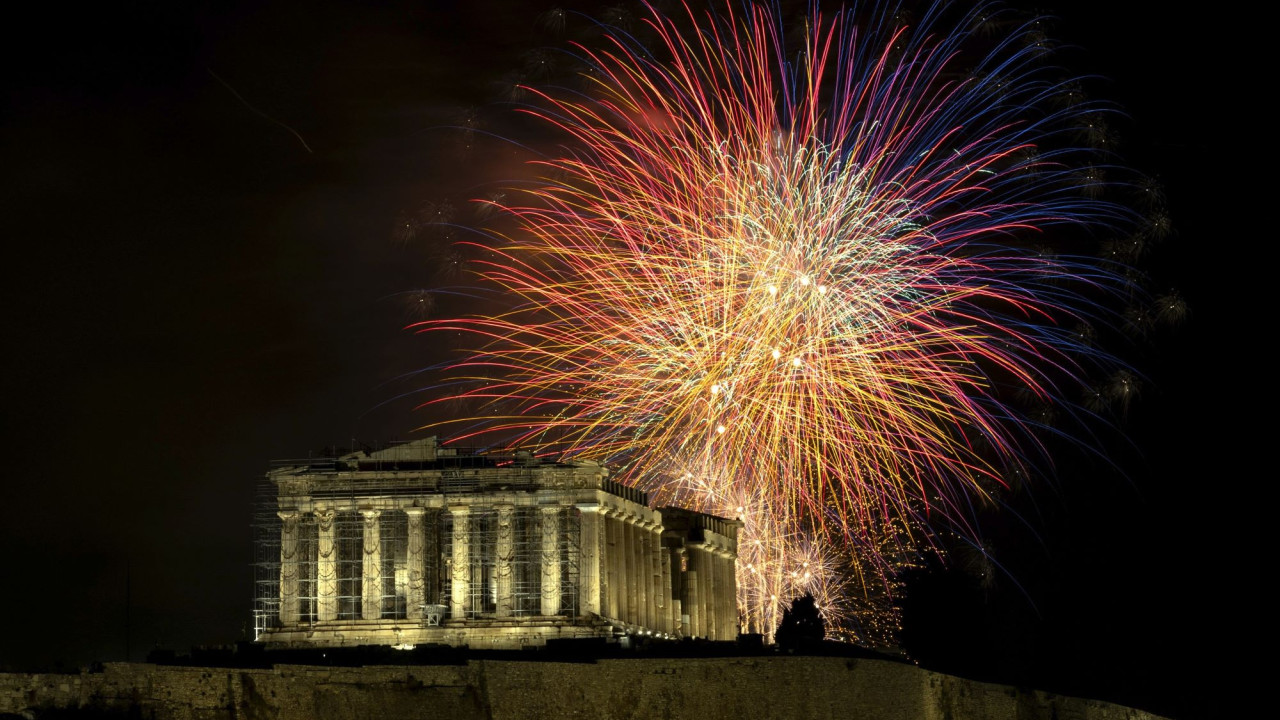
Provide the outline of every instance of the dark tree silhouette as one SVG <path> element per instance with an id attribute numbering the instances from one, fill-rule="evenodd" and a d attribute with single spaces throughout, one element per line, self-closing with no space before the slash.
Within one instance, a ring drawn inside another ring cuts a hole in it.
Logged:
<path id="1" fill-rule="evenodd" d="M 808 592 L 803 596 L 792 600 L 790 609 L 784 609 L 781 622 L 775 634 L 776 644 L 787 649 L 793 649 L 806 645 L 821 642 L 825 636 L 825 623 L 812 595 Z"/>

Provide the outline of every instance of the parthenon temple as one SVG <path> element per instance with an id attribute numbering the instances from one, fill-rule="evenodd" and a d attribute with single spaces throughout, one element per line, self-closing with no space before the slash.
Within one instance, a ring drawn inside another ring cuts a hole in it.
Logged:
<path id="1" fill-rule="evenodd" d="M 525 452 L 500 457 L 444 447 L 433 437 L 376 450 L 364 450 L 318 459 L 278 461 L 262 483 L 256 529 L 255 637 L 269 647 L 324 647 L 380 644 L 401 647 L 434 644 L 488 648 L 520 648 L 556 639 L 646 637 L 733 640 L 739 631 L 735 569 L 739 522 L 673 507 L 651 508 L 645 493 L 609 479 L 609 469 L 590 461 L 542 461 Z"/>

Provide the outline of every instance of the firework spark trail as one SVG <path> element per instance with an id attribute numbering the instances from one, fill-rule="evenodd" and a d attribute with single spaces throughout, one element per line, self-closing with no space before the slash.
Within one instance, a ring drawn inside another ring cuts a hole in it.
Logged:
<path id="1" fill-rule="evenodd" d="M 1035 48 L 1018 46 L 1016 35 L 975 59 L 967 45 L 977 11 L 948 27 L 940 4 L 912 28 L 885 10 L 858 26 L 850 14 L 810 17 L 803 47 L 788 57 L 776 15 L 759 6 L 672 19 L 653 11 L 648 21 L 660 49 L 650 54 L 621 32 L 601 51 L 580 50 L 594 70 L 594 87 L 585 95 L 541 93 L 539 116 L 571 138 L 562 157 L 542 161 L 548 181 L 506 209 L 520 226 L 480 267 L 483 280 L 519 302 L 505 314 L 420 323 L 420 330 L 465 330 L 478 340 L 474 352 L 450 368 L 451 382 L 474 381 L 461 397 L 488 401 L 489 419 L 475 432 L 508 443 L 597 458 L 622 468 L 624 478 L 652 488 L 669 481 L 674 461 L 717 470 L 720 497 L 767 498 L 769 538 L 837 539 L 857 549 L 859 567 L 888 578 L 899 568 L 902 527 L 969 529 L 970 507 L 985 501 L 1007 467 L 1020 467 L 1043 452 L 1002 388 L 1019 387 L 1043 402 L 1059 399 L 1097 358 L 1060 328 L 1103 312 L 1090 300 L 1116 284 L 1106 267 L 1069 257 L 1033 253 L 1029 240 L 1056 226 L 1105 227 L 1129 222 L 1127 211 L 1078 188 L 1065 128 L 1090 106 L 1053 107 L 1051 100 L 1069 84 L 1048 81 Z"/>

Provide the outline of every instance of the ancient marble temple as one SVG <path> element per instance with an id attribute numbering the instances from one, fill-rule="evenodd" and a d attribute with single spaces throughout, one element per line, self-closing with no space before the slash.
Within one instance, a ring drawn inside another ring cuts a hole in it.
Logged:
<path id="1" fill-rule="evenodd" d="M 318 646 L 442 644 L 480 648 L 517 648 L 561 638 L 618 638 L 630 635 L 728 640 L 738 636 L 735 566 L 738 522 L 672 507 L 650 508 L 645 493 L 610 480 L 608 468 L 589 461 L 544 462 L 524 453 L 496 458 L 439 446 L 435 437 L 410 443 L 323 459 L 277 462 L 264 481 L 257 526 L 256 639 L 271 646 Z"/>

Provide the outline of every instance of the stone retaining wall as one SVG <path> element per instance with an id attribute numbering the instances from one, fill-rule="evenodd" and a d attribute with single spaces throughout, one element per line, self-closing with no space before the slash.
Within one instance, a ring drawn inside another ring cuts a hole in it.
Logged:
<path id="1" fill-rule="evenodd" d="M 438 718 L 453 720 L 548 720 L 566 718 L 593 720 L 770 720 L 778 718 L 916 720 L 1159 720 L 1154 714 L 1106 703 L 971 681 L 883 660 L 788 656 L 777 657 L 670 659 L 604 659 L 593 663 L 481 660 L 450 666 L 379 666 L 358 668 L 278 665 L 270 669 L 232 669 L 109 663 L 99 672 L 76 675 L 0 674 L 0 712 L 33 718 L 55 711 L 81 709 L 98 717 L 116 714 L 160 720 L 410 720 Z"/>

